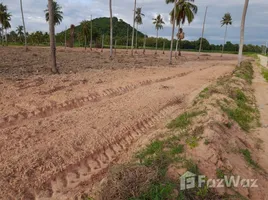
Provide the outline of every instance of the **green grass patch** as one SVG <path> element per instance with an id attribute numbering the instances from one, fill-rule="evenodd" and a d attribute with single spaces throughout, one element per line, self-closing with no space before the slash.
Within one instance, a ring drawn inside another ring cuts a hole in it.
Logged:
<path id="1" fill-rule="evenodd" d="M 262 68 L 262 74 L 266 81 L 268 81 L 268 69 Z"/>
<path id="2" fill-rule="evenodd" d="M 190 124 L 191 126 L 192 120 L 192 118 L 202 114 L 206 112 L 203 111 L 199 111 L 195 112 L 186 112 L 182 114 L 178 117 L 170 122 L 167 126 L 169 129 L 173 129 L 177 128 L 182 129 L 186 129 Z"/>
<path id="3" fill-rule="evenodd" d="M 223 179 L 225 175 L 223 170 L 219 168 L 216 169 L 216 174 L 217 178 L 222 179 Z"/>
<path id="4" fill-rule="evenodd" d="M 223 106 L 220 101 L 219 104 L 224 112 L 226 112 L 229 117 L 230 118 L 238 123 L 239 125 L 243 130 L 248 132 L 252 127 L 255 120 L 258 126 L 259 122 L 259 119 L 258 112 L 257 108 L 253 107 L 255 106 L 249 103 L 251 103 L 248 98 L 242 90 L 238 89 L 234 92 L 235 93 L 230 95 L 231 99 L 232 97 L 236 104 L 236 107 L 231 107 Z M 233 125 L 229 122 L 226 126 L 229 128 Z"/>
<path id="5" fill-rule="evenodd" d="M 135 198 L 131 198 L 128 200 L 163 200 L 172 199 L 172 195 L 174 188 L 175 190 L 176 185 L 175 185 L 171 183 L 167 183 L 163 184 L 159 183 L 152 183 L 148 191 L 140 196 L 141 197 Z"/>
<path id="6" fill-rule="evenodd" d="M 192 137 L 188 137 L 186 140 L 187 145 L 188 144 L 190 148 L 194 148 L 198 146 L 198 140 L 197 136 L 190 136 Z"/>
<path id="7" fill-rule="evenodd" d="M 259 165 L 253 160 L 251 156 L 251 152 L 247 149 L 241 149 L 240 152 L 244 157 L 244 158 L 249 165 L 255 168 L 259 168 Z"/>
<path id="8" fill-rule="evenodd" d="M 242 62 L 240 67 L 237 67 L 234 72 L 234 75 L 237 77 L 241 78 L 245 80 L 250 84 L 252 84 L 253 76 L 254 72 L 253 68 L 252 63 L 248 62 L 250 61 L 244 61 L 246 62 Z"/>

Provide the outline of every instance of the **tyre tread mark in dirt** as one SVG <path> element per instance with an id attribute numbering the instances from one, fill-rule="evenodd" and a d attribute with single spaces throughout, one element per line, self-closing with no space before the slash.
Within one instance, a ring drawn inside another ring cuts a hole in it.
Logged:
<path id="1" fill-rule="evenodd" d="M 113 163 L 117 161 L 119 157 L 121 152 L 127 151 L 130 146 L 139 138 L 141 134 L 145 134 L 148 130 L 163 118 L 167 117 L 170 113 L 176 110 L 178 105 L 182 103 L 182 98 L 177 98 L 167 103 L 162 109 L 157 112 L 155 112 L 150 116 L 138 121 L 132 126 L 127 126 L 122 129 L 120 136 L 118 136 L 109 144 L 105 145 L 99 149 L 94 151 L 87 157 L 81 160 L 78 164 L 69 166 L 64 170 L 54 177 L 54 179 L 46 184 L 50 184 L 49 190 L 52 190 L 53 192 L 50 197 L 56 199 L 62 196 L 66 195 L 66 199 L 69 191 L 75 190 L 75 188 L 82 184 L 91 185 L 93 181 L 100 175 L 106 172 L 109 166 Z M 35 199 L 45 199 L 41 196 L 37 195 Z M 46 193 L 44 190 L 40 194 Z"/>
<path id="2" fill-rule="evenodd" d="M 61 113 L 59 112 L 69 111 L 73 109 L 79 108 L 85 105 L 90 102 L 96 102 L 106 97 L 112 97 L 122 95 L 130 91 L 132 91 L 140 86 L 144 86 L 149 85 L 153 83 L 163 82 L 174 78 L 186 76 L 194 71 L 189 71 L 165 78 L 153 80 L 146 80 L 141 82 L 137 85 L 128 85 L 124 87 L 121 87 L 113 89 L 112 88 L 106 89 L 101 92 L 101 94 L 97 93 L 92 93 L 85 97 L 78 98 L 70 100 L 67 100 L 62 103 L 50 105 L 38 108 L 37 108 L 33 111 L 24 112 L 20 112 L 16 114 L 7 116 L 1 119 L 0 120 L 0 128 L 5 128 L 14 125 L 19 122 L 29 119 L 36 119 L 48 117 L 54 114 Z"/>

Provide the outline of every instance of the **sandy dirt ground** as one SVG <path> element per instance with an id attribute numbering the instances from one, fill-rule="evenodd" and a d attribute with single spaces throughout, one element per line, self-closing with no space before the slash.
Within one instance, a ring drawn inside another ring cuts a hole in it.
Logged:
<path id="1" fill-rule="evenodd" d="M 22 48 L 0 48 L 0 81 L 0 199 L 74 199 L 89 191 L 95 182 L 101 180 L 101 176 L 106 172 L 107 168 L 118 161 L 123 152 L 127 151 L 135 142 L 138 138 L 146 136 L 147 132 L 162 124 L 173 115 L 180 113 L 196 94 L 219 77 L 232 72 L 236 63 L 236 55 L 226 55 L 222 58 L 217 54 L 204 54 L 198 59 L 195 53 L 184 53 L 182 58 L 174 60 L 173 65 L 168 65 L 168 53 L 155 55 L 154 52 L 146 52 L 146 56 L 139 51 L 133 58 L 124 50 L 118 51 L 114 60 L 110 61 L 108 52 L 101 53 L 100 50 L 86 51 L 80 49 L 70 50 L 58 49 L 58 61 L 61 75 L 51 75 L 49 67 L 49 50 L 45 48 L 33 48 L 28 52 L 24 52 Z"/>
<path id="2" fill-rule="evenodd" d="M 260 153 L 258 162 L 264 169 L 268 169 L 268 145 L 264 145 L 268 143 L 268 84 L 265 80 L 261 74 L 261 70 L 256 66 L 255 67 L 255 78 L 253 84 L 253 86 L 255 90 L 255 94 L 259 109 L 261 117 L 261 124 L 262 126 L 255 131 L 255 133 L 260 140 L 262 149 L 262 152 Z"/>

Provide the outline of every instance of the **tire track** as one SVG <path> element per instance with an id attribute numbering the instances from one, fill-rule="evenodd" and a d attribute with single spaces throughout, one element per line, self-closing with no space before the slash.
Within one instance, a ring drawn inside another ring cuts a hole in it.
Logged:
<path id="1" fill-rule="evenodd" d="M 31 120 L 48 117 L 59 113 L 68 111 L 79 108 L 88 104 L 88 103 L 100 101 L 106 98 L 110 98 L 122 95 L 141 87 L 149 85 L 156 83 L 167 81 L 172 79 L 186 76 L 190 74 L 195 71 L 191 71 L 182 73 L 176 75 L 158 79 L 154 80 L 149 79 L 140 82 L 136 84 L 127 85 L 123 87 L 113 88 L 106 89 L 99 93 L 92 93 L 84 97 L 68 100 L 62 103 L 58 104 L 53 104 L 35 109 L 34 111 L 30 111 L 20 112 L 16 114 L 7 116 L 0 119 L 0 128 L 6 128 L 10 126 L 14 125 L 20 122 L 31 119 Z"/>
<path id="2" fill-rule="evenodd" d="M 183 101 L 183 98 L 175 98 L 170 101 L 161 109 L 157 111 L 152 112 L 153 114 L 140 120 L 136 121 L 133 125 L 124 127 L 120 133 L 118 137 L 114 138 L 114 140 L 107 143 L 101 148 L 94 151 L 88 156 L 75 165 L 71 165 L 58 174 L 50 181 L 45 185 L 47 185 L 45 192 L 44 190 L 36 192 L 35 199 L 41 200 L 50 199 L 73 199 L 68 195 L 70 191 L 80 192 L 78 188 L 84 186 L 90 189 L 95 181 L 100 179 L 103 174 L 107 172 L 108 167 L 112 164 L 117 162 L 121 153 L 127 151 L 129 147 L 150 129 L 158 123 L 164 119 L 177 110 Z M 72 198 L 77 199 L 82 198 L 77 196 Z"/>

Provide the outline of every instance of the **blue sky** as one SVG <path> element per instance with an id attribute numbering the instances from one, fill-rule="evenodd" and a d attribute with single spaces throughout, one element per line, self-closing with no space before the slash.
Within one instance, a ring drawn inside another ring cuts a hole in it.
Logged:
<path id="1" fill-rule="evenodd" d="M 184 31 L 188 40 L 195 40 L 201 36 L 202 26 L 205 11 L 205 7 L 209 5 L 206 25 L 205 36 L 211 43 L 220 44 L 223 42 L 224 32 L 224 28 L 220 26 L 220 21 L 225 12 L 230 12 L 233 18 L 233 25 L 229 27 L 227 40 L 235 43 L 239 43 L 240 26 L 240 22 L 243 8 L 244 0 L 195 0 L 195 4 L 199 7 L 198 13 L 195 18 L 194 22 L 190 25 L 186 24 L 184 26 Z M 56 0 L 62 7 L 64 14 L 64 19 L 61 25 L 56 27 L 57 32 L 64 30 L 65 26 L 70 26 L 70 24 L 78 24 L 85 19 L 90 19 L 90 15 L 92 14 L 93 18 L 109 16 L 109 0 Z M 268 0 L 250 0 L 250 3 L 247 18 L 245 34 L 245 43 L 260 44 L 264 44 L 268 38 Z M 172 8 L 172 5 L 166 5 L 164 0 L 137 0 L 137 6 L 142 8 L 144 14 L 143 25 L 140 26 L 141 31 L 151 36 L 155 36 L 156 35 L 154 27 L 152 23 L 152 18 L 159 14 L 163 16 L 166 23 L 163 30 L 158 33 L 162 37 L 170 38 L 171 32 L 171 26 L 169 22 L 169 13 Z M 44 13 L 44 8 L 46 10 L 47 0 L 23 0 L 27 31 L 31 32 L 39 30 L 48 31 L 48 25 L 45 20 Z M 132 24 L 133 11 L 134 0 L 113 0 L 113 15 L 125 21 L 130 24 Z M 13 29 L 22 24 L 19 4 L 19 0 L 0 0 L 0 1 L 7 5 L 13 16 L 11 23 Z"/>

